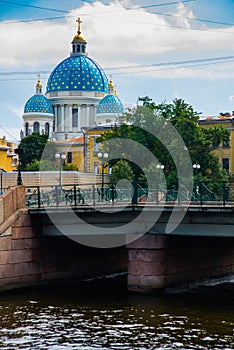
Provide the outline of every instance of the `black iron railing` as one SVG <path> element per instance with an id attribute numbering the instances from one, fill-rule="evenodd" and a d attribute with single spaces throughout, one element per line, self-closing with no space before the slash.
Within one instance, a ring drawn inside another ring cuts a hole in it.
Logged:
<path id="1" fill-rule="evenodd" d="M 192 188 L 187 188 L 184 184 L 179 190 L 175 188 L 168 189 L 163 185 L 159 183 L 150 188 L 140 183 L 134 183 L 127 188 L 119 187 L 113 184 L 107 183 L 102 187 L 99 183 L 98 185 L 90 184 L 84 184 L 80 185 L 74 184 L 59 186 L 30 186 L 26 187 L 26 202 L 28 207 L 68 206 L 89 205 L 95 206 L 102 205 L 117 205 L 123 203 L 127 203 L 133 205 L 147 203 L 157 205 L 174 203 L 183 204 L 197 204 L 201 205 L 218 203 L 216 204 L 224 206 L 231 202 L 234 202 L 234 187 L 230 186 L 225 183 L 200 183 Z"/>

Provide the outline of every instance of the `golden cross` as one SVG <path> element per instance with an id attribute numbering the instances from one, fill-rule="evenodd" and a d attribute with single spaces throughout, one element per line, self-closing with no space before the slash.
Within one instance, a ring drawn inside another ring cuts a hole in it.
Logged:
<path id="1" fill-rule="evenodd" d="M 80 18 L 79 16 L 78 20 L 75 21 L 78 23 L 78 34 L 81 34 L 81 26 L 82 20 L 81 22 Z"/>

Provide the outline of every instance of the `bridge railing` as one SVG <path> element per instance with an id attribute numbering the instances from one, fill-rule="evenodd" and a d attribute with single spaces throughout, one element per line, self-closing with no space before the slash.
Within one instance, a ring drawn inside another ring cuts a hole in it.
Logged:
<path id="1" fill-rule="evenodd" d="M 201 183 L 194 185 L 192 194 L 185 185 L 181 186 L 180 191 L 176 189 L 167 189 L 164 185 L 159 183 L 150 188 L 139 183 L 134 183 L 126 188 L 107 183 L 102 185 L 98 184 L 85 184 L 83 183 L 79 185 L 75 184 L 68 184 L 61 186 L 26 186 L 26 205 L 29 207 L 67 206 L 90 205 L 94 206 L 111 204 L 116 205 L 123 203 L 134 204 L 140 204 L 149 203 L 161 205 L 165 203 L 172 204 L 176 203 L 180 204 L 187 203 L 204 205 L 205 204 L 210 204 L 225 205 L 234 200 L 234 191 L 233 187 L 224 183 L 217 183 L 213 184 L 205 183 Z"/>

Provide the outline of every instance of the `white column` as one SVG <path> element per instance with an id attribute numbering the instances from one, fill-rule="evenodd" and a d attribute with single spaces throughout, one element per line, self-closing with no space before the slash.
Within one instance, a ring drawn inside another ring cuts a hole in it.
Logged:
<path id="1" fill-rule="evenodd" d="M 89 121 L 90 125 L 94 125 L 96 120 L 95 120 L 96 118 L 95 117 L 96 113 L 95 112 L 96 108 L 95 105 L 91 105 L 90 108 L 90 116 Z"/>
<path id="2" fill-rule="evenodd" d="M 64 132 L 65 130 L 65 117 L 64 119 L 65 115 L 64 110 L 65 106 L 63 105 L 61 105 L 61 122 L 60 131 Z"/>
<path id="3" fill-rule="evenodd" d="M 40 125 L 40 134 L 42 134 L 42 130 L 45 135 L 45 122 L 41 122 Z"/>
<path id="4" fill-rule="evenodd" d="M 58 107 L 56 104 L 54 107 L 55 121 L 54 123 L 55 127 L 55 132 L 57 132 L 58 128 L 57 127 L 58 113 Z"/>
<path id="5" fill-rule="evenodd" d="M 73 104 L 69 105 L 69 120 L 68 118 L 69 124 L 69 130 L 67 131 L 72 132 L 72 105 Z"/>
<path id="6" fill-rule="evenodd" d="M 49 137 L 51 138 L 53 134 L 53 122 L 49 122 Z"/>
<path id="7" fill-rule="evenodd" d="M 86 114 L 86 125 L 84 126 L 89 126 L 90 120 L 90 105 L 87 105 Z"/>
<path id="8" fill-rule="evenodd" d="M 81 106 L 78 106 L 78 131 L 80 131 L 82 126 L 84 125 L 81 125 L 81 123 L 82 113 L 81 115 L 82 111 Z"/>

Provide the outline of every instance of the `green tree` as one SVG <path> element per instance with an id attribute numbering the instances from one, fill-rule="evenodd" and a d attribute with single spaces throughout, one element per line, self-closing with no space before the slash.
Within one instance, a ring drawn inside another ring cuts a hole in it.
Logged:
<path id="1" fill-rule="evenodd" d="M 57 165 L 56 167 L 55 161 L 45 160 L 33 160 L 31 163 L 26 166 L 25 171 L 56 171 L 57 169 Z"/>
<path id="2" fill-rule="evenodd" d="M 176 160 L 183 169 L 184 152 L 189 152 L 192 163 L 199 163 L 201 167 L 197 176 L 200 179 L 212 180 L 225 179 L 225 175 L 220 166 L 217 158 L 212 152 L 214 143 L 217 138 L 219 142 L 227 142 L 229 138 L 229 132 L 226 128 L 206 129 L 202 128 L 198 125 L 199 115 L 191 106 L 181 99 L 175 99 L 171 104 L 162 103 L 157 105 L 147 96 L 141 99 L 143 106 L 138 106 L 127 111 L 124 116 L 126 123 L 119 126 L 113 127 L 111 131 L 104 133 L 97 141 L 102 142 L 116 138 L 119 140 L 115 145 L 115 149 L 111 151 L 107 150 L 112 160 L 112 165 L 120 158 L 120 154 L 122 139 L 130 139 L 137 142 L 129 146 L 129 150 L 125 148 L 125 155 L 121 158 L 130 159 L 134 158 L 133 155 L 139 153 L 137 145 L 139 143 L 151 152 L 157 159 L 157 161 L 165 166 L 164 171 L 168 186 L 172 188 L 177 181 L 177 171 L 174 160 L 171 155 L 171 149 L 175 150 L 179 147 L 178 140 L 175 139 L 167 126 L 167 120 L 173 125 L 183 139 L 185 146 L 183 152 L 178 152 Z M 144 170 L 130 161 L 129 162 L 136 178 L 143 178 L 147 168 L 152 170 L 154 167 L 151 163 L 150 158 L 146 158 Z M 164 143 L 162 142 L 145 129 L 150 130 L 160 130 L 163 136 Z M 186 168 L 184 173 L 186 177 Z M 168 147 L 164 147 L 166 143 Z"/>
<path id="3" fill-rule="evenodd" d="M 40 161 L 42 157 L 43 156 L 43 160 L 47 160 L 51 162 L 52 164 L 54 161 L 54 156 L 56 152 L 56 145 L 53 143 L 48 141 L 48 135 L 44 134 L 45 135 L 41 135 L 37 133 L 32 133 L 32 134 L 22 139 L 19 145 L 19 148 L 23 150 L 23 152 L 21 156 L 21 167 L 22 171 L 30 169 L 30 166 L 32 163 L 32 167 L 31 169 L 36 168 Z M 48 163 L 49 169 L 43 169 L 46 170 L 51 170 L 51 163 L 50 166 L 48 161 Z M 46 146 L 46 155 L 42 154 Z"/>
<path id="4" fill-rule="evenodd" d="M 62 168 L 63 171 L 79 171 L 78 167 L 74 164 L 65 164 Z"/>
<path id="5" fill-rule="evenodd" d="M 114 166 L 112 167 L 112 171 L 110 177 L 110 179 L 111 183 L 115 184 L 119 181 L 124 179 L 129 181 L 132 182 L 133 180 L 134 174 L 132 169 L 128 162 L 124 160 L 120 159 L 120 160 L 116 162 Z"/>

